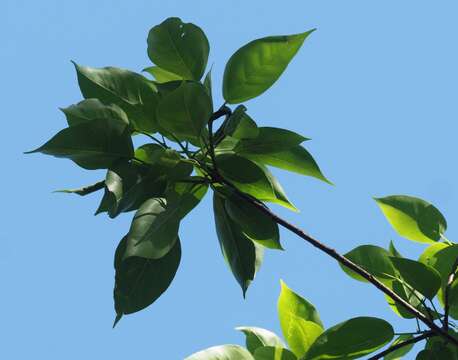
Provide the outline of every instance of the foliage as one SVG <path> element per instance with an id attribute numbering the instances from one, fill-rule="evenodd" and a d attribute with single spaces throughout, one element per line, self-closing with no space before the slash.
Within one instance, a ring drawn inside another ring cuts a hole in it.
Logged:
<path id="1" fill-rule="evenodd" d="M 104 189 L 96 214 L 105 213 L 112 219 L 125 212 L 135 212 L 130 228 L 117 247 L 114 260 L 115 274 L 114 297 L 116 315 L 115 324 L 125 315 L 140 311 L 158 299 L 169 287 L 178 269 L 181 256 L 181 241 L 187 240 L 180 228 L 181 220 L 189 214 L 211 189 L 216 230 L 223 256 L 244 294 L 260 269 L 265 249 L 282 250 L 278 225 L 285 227 L 338 261 L 345 273 L 355 280 L 371 283 L 384 293 L 389 307 L 402 318 L 417 320 L 417 330 L 397 337 L 386 352 L 388 359 L 401 358 L 417 341 L 428 340 L 419 358 L 458 358 L 453 322 L 448 317 L 458 319 L 458 281 L 454 279 L 457 266 L 458 246 L 445 238 L 446 220 L 436 207 L 416 197 L 396 195 L 375 199 L 386 218 L 400 236 L 429 246 L 418 260 L 403 257 L 391 242 L 388 249 L 368 244 L 357 247 L 343 256 L 319 242 L 271 212 L 265 203 L 275 203 L 294 211 L 298 211 L 268 167 L 273 167 L 312 177 L 330 184 L 311 155 L 301 143 L 310 139 L 287 129 L 258 126 L 241 102 L 260 96 L 276 82 L 314 29 L 296 35 L 272 36 L 255 40 L 238 49 L 226 63 L 221 91 L 226 102 L 218 108 L 214 108 L 211 72 L 207 67 L 210 46 L 205 34 L 199 27 L 170 17 L 150 30 L 147 41 L 147 53 L 153 64 L 144 69 L 145 75 L 115 67 L 93 68 L 74 64 L 83 100 L 62 110 L 69 124 L 43 145 L 32 151 L 69 159 L 86 170 L 106 169 L 106 177 L 96 184 L 73 190 L 60 190 L 83 196 Z M 290 289 L 283 282 L 278 307 L 281 328 L 288 348 L 278 336 L 268 330 L 252 327 L 238 328 L 247 336 L 246 349 L 236 345 L 215 347 L 192 355 L 188 360 L 205 359 L 355 359 L 370 354 L 392 341 L 395 334 L 391 325 L 384 320 L 371 317 L 357 317 L 325 329 L 314 306 Z M 133 136 L 147 141 L 135 148 Z M 222 118 L 222 122 L 214 130 L 215 122 Z M 419 322 L 427 326 L 428 330 L 421 330 Z M 443 312 L 437 310 L 435 303 L 442 306 Z"/>

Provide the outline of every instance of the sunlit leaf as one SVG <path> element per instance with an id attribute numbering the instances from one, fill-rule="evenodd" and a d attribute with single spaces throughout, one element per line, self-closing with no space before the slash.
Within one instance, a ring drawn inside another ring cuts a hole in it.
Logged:
<path id="1" fill-rule="evenodd" d="M 254 353 L 255 360 L 295 360 L 299 359 L 294 355 L 294 353 L 287 349 L 281 347 L 267 346 L 258 348 Z"/>
<path id="2" fill-rule="evenodd" d="M 262 328 L 256 327 L 237 327 L 236 330 L 242 331 L 246 337 L 246 346 L 249 351 L 253 354 L 258 348 L 266 346 L 280 347 L 281 348 L 285 346 L 282 340 L 274 333 L 268 330 Z"/>
<path id="3" fill-rule="evenodd" d="M 254 360 L 254 359 L 250 352 L 244 348 L 240 346 L 236 345 L 221 345 L 219 346 L 215 346 L 198 352 L 184 359 L 187 360 Z"/>

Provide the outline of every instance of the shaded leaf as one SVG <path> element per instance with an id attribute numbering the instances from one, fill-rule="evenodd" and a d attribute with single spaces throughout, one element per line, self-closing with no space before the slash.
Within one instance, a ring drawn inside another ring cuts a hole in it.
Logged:
<path id="1" fill-rule="evenodd" d="M 184 359 L 187 360 L 236 360 L 254 360 L 254 359 L 249 351 L 242 347 L 237 345 L 221 345 L 219 346 L 215 346 L 198 352 Z"/>
<path id="2" fill-rule="evenodd" d="M 246 113 L 246 107 L 242 105 L 238 105 L 233 112 L 229 117 L 223 128 L 223 131 L 226 136 L 230 136 L 236 139 L 249 139 L 256 138 L 259 134 L 259 130 L 256 124 Z M 238 144 L 234 141 L 234 147 Z"/>
<path id="3" fill-rule="evenodd" d="M 297 357 L 289 350 L 281 347 L 267 346 L 258 348 L 255 352 L 254 355 L 255 360 L 297 360 Z"/>
<path id="4" fill-rule="evenodd" d="M 412 343 L 413 344 L 406 345 L 398 349 L 393 351 L 384 357 L 384 360 L 399 360 L 401 359 L 413 348 L 414 344 Z M 409 340 L 413 338 L 413 336 L 411 335 L 401 335 L 395 339 L 390 346 L 390 348 L 394 346 Z"/>
<path id="5" fill-rule="evenodd" d="M 404 258 L 403 257 L 396 248 L 393 241 L 390 241 L 389 248 L 388 250 L 391 255 L 395 257 L 402 258 Z"/>
<path id="6" fill-rule="evenodd" d="M 256 327 L 237 327 L 236 330 L 242 331 L 246 337 L 246 347 L 253 355 L 257 349 L 266 346 L 279 347 L 281 348 L 285 346 L 282 340 L 274 333 L 268 330 L 262 328 Z"/>
<path id="7" fill-rule="evenodd" d="M 423 295 L 413 289 L 405 284 L 397 280 L 395 280 L 388 284 L 390 289 L 407 302 L 415 308 L 421 312 L 425 313 L 426 311 L 422 304 L 423 299 L 424 299 Z M 395 314 L 402 318 L 411 319 L 415 317 L 412 313 L 406 310 L 403 306 L 399 304 L 395 301 L 389 296 L 385 294 L 385 298 L 388 304 Z"/>
<path id="8" fill-rule="evenodd" d="M 173 81 L 182 80 L 183 78 L 179 75 L 173 73 L 163 69 L 157 66 L 154 66 L 143 69 L 143 71 L 148 73 L 152 75 L 158 83 L 163 83 Z"/>

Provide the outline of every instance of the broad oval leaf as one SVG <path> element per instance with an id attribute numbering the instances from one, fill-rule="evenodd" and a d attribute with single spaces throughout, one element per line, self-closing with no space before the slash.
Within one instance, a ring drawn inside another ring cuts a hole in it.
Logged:
<path id="1" fill-rule="evenodd" d="M 216 229 L 219 241 L 224 258 L 229 266 L 234 276 L 240 285 L 244 296 L 249 285 L 254 278 L 261 264 L 263 257 L 263 248 L 255 244 L 251 239 L 244 235 L 237 223 L 232 220 L 226 210 L 225 199 L 215 191 L 213 199 L 214 212 Z"/>
<path id="2" fill-rule="evenodd" d="M 410 352 L 414 345 L 414 343 L 411 344 L 407 345 L 406 345 L 398 349 L 391 352 L 383 358 L 385 359 L 383 360 L 399 360 L 403 358 L 406 354 Z M 412 339 L 414 337 L 411 335 L 400 335 L 394 340 L 390 346 L 390 348 L 397 345 L 405 342 Z"/>
<path id="3" fill-rule="evenodd" d="M 242 47 L 231 56 L 225 68 L 223 80 L 223 95 L 225 100 L 230 104 L 240 103 L 255 97 L 261 94 L 271 87 L 281 75 L 302 45 L 304 41 L 314 30 L 312 30 L 299 34 L 284 36 L 271 36 L 255 40 Z"/>
<path id="4" fill-rule="evenodd" d="M 124 260 L 124 255 L 127 245 L 127 236 L 118 245 L 115 256 L 115 268 L 116 272 L 115 279 L 114 297 L 117 316 L 115 323 L 120 320 L 123 314 L 130 314 L 142 310 L 158 299 L 167 289 L 170 285 L 175 275 L 179 265 L 181 257 L 181 247 L 178 239 L 171 251 L 164 257 L 155 260 L 144 257 L 129 257 Z"/>
<path id="5" fill-rule="evenodd" d="M 152 82 L 141 75 L 131 71 L 114 67 L 96 68 L 81 66 L 74 63 L 77 73 L 78 81 L 82 94 L 86 99 L 95 98 L 106 104 L 115 104 L 122 108 L 126 113 L 133 127 L 137 130 L 147 132 L 153 132 L 157 131 L 156 116 L 155 116 L 157 104 L 159 100 L 157 90 Z"/>
<path id="6" fill-rule="evenodd" d="M 396 276 L 396 270 L 391 261 L 389 252 L 380 247 L 372 245 L 362 245 L 352 250 L 346 254 L 344 256 L 363 268 L 371 274 L 381 279 L 390 280 Z M 352 270 L 348 269 L 347 267 L 341 266 L 343 271 L 356 280 L 364 282 L 368 282 L 368 281 Z"/>
<path id="7" fill-rule="evenodd" d="M 394 335 L 394 331 L 391 325 L 384 320 L 372 317 L 357 317 L 338 324 L 328 329 L 322 334 L 321 334 L 310 348 L 305 358 L 307 360 L 330 359 L 336 359 L 349 360 L 359 358 L 371 353 L 382 347 L 393 339 Z"/>
<path id="8" fill-rule="evenodd" d="M 237 327 L 236 330 L 242 331 L 246 337 L 246 347 L 253 355 L 257 349 L 262 347 L 269 346 L 275 347 L 284 348 L 285 346 L 282 340 L 274 333 L 268 330 L 262 328 L 256 327 Z"/>
<path id="9" fill-rule="evenodd" d="M 432 267 L 416 261 L 404 258 L 391 257 L 391 261 L 394 266 L 403 280 L 413 288 L 429 299 L 432 300 L 441 286 L 441 278 L 439 272 Z"/>
<path id="10" fill-rule="evenodd" d="M 131 159 L 134 154 L 132 141 L 128 127 L 126 123 L 120 120 L 112 119 L 99 119 L 79 124 L 62 130 L 42 146 L 28 153 L 40 152 L 46 154 L 58 157 L 69 158 L 82 167 L 89 170 L 98 169 L 109 168 L 117 161 L 121 159 Z"/>
<path id="11" fill-rule="evenodd" d="M 294 355 L 294 353 L 287 349 L 281 347 L 267 346 L 258 348 L 255 352 L 254 355 L 255 360 L 295 360 L 299 359 Z"/>
<path id="12" fill-rule="evenodd" d="M 120 107 L 114 104 L 105 105 L 99 99 L 87 99 L 66 108 L 60 110 L 65 114 L 69 126 L 77 125 L 86 122 L 98 119 L 118 119 L 128 124 L 129 122 L 127 115 Z"/>
<path id="13" fill-rule="evenodd" d="M 209 44 L 207 38 L 202 30 L 197 26 L 191 23 L 183 23 L 180 18 L 173 17 L 167 19 L 150 30 L 147 41 L 148 45 L 148 55 L 152 62 L 161 68 L 165 70 L 178 75 L 185 79 L 200 80 L 203 74 L 207 64 L 209 52 Z"/>
<path id="14" fill-rule="evenodd" d="M 157 116 L 160 127 L 167 132 L 172 134 L 181 140 L 187 140 L 198 146 L 200 145 L 200 138 L 207 123 L 212 113 L 212 109 L 211 100 L 202 84 L 191 82 L 182 82 L 178 88 L 165 95 L 159 104 L 157 111 Z"/>
<path id="15" fill-rule="evenodd" d="M 431 204 L 421 199 L 415 197 L 400 195 L 394 195 L 381 198 L 374 198 L 381 209 L 388 221 L 399 235 L 413 241 L 424 243 L 432 243 L 438 241 L 447 228 L 447 224 L 445 219 L 438 209 Z"/>
<path id="16" fill-rule="evenodd" d="M 319 317 L 318 313 L 313 305 L 299 295 L 294 292 L 281 280 L 281 291 L 277 305 L 281 328 L 285 339 L 291 349 L 297 357 L 302 358 L 307 352 L 309 348 L 315 340 L 323 331 L 323 325 Z"/>
<path id="17" fill-rule="evenodd" d="M 198 352 L 184 359 L 186 360 L 237 360 L 254 360 L 254 359 L 250 352 L 241 346 L 229 344 L 230 345 L 225 345 L 215 346 Z"/>

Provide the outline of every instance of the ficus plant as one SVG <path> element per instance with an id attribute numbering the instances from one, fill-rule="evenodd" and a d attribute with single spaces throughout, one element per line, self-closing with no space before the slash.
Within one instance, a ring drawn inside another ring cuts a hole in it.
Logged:
<path id="1" fill-rule="evenodd" d="M 105 179 L 79 189 L 61 191 L 83 196 L 99 191 L 103 192 L 96 214 L 105 213 L 112 219 L 125 212 L 134 212 L 131 225 L 117 246 L 114 258 L 115 275 L 114 298 L 116 315 L 114 325 L 125 315 L 142 310 L 158 299 L 169 287 L 178 269 L 181 256 L 180 223 L 211 189 L 216 230 L 223 257 L 245 295 L 259 268 L 266 249 L 282 250 L 278 226 L 286 228 L 335 260 L 350 277 L 372 284 L 386 296 L 388 305 L 402 318 L 415 320 L 413 332 L 398 337 L 381 355 L 389 359 L 399 358 L 416 342 L 426 340 L 425 349 L 417 356 L 421 359 L 458 359 L 458 340 L 455 336 L 453 319 L 458 318 L 458 282 L 454 279 L 457 266 L 458 246 L 445 238 L 446 220 L 434 206 L 420 199 L 407 196 L 391 196 L 375 199 L 394 229 L 404 238 L 430 245 L 418 261 L 404 257 L 391 244 L 387 250 L 376 246 L 364 245 L 342 255 L 272 212 L 265 203 L 278 204 L 293 211 L 297 210 L 268 167 L 274 167 L 312 177 L 331 184 L 302 143 L 310 139 L 287 129 L 259 126 L 242 103 L 262 94 L 276 82 L 314 29 L 299 34 L 261 38 L 244 45 L 229 58 L 224 71 L 222 86 L 223 105 L 214 106 L 211 73 L 207 68 L 210 47 L 204 32 L 196 25 L 182 22 L 179 18 L 169 18 L 150 30 L 147 40 L 147 53 L 153 65 L 146 67 L 142 74 L 115 67 L 93 68 L 74 63 L 83 101 L 62 109 L 68 125 L 43 145 L 32 151 L 70 159 L 86 170 L 106 169 Z M 354 318 L 325 330 L 314 307 L 283 284 L 279 305 L 280 321 L 289 350 L 275 334 L 256 328 L 241 328 L 247 336 L 247 350 L 236 346 L 222 346 L 192 355 L 189 359 L 352 359 L 368 355 L 389 343 L 396 333 L 385 320 L 368 317 Z"/>

